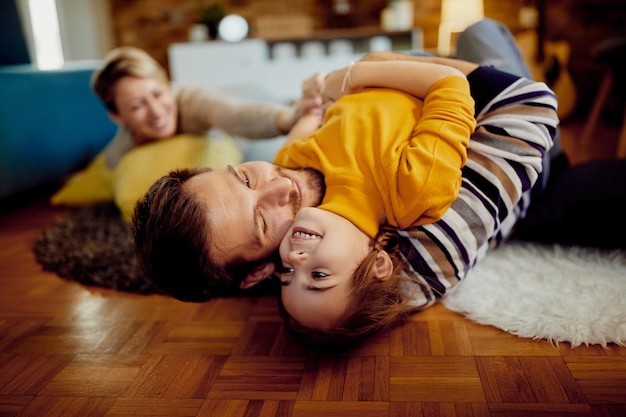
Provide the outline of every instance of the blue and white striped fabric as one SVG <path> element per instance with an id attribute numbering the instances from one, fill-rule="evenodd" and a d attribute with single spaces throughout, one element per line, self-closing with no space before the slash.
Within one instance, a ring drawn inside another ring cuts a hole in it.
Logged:
<path id="1" fill-rule="evenodd" d="M 404 273 L 416 279 L 403 285 L 403 296 L 410 299 L 411 306 L 428 307 L 442 297 L 464 278 L 469 270 L 491 249 L 496 248 L 511 234 L 518 219 L 522 218 L 530 202 L 531 190 L 540 177 L 542 169 L 542 157 L 552 146 L 558 124 L 556 95 L 543 83 L 536 82 L 487 67 L 480 67 L 468 76 L 476 106 L 477 129 L 471 138 L 467 163 L 462 172 L 463 181 L 460 194 L 439 222 L 398 232 L 404 263 Z"/>

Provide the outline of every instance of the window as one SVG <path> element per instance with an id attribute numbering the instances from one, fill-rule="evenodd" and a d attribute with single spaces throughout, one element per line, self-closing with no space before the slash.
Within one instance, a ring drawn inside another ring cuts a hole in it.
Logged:
<path id="1" fill-rule="evenodd" d="M 33 34 L 34 50 L 34 55 L 33 60 L 39 69 L 52 69 L 61 67 L 64 63 L 56 4 L 54 0 L 28 0 L 28 13 Z"/>

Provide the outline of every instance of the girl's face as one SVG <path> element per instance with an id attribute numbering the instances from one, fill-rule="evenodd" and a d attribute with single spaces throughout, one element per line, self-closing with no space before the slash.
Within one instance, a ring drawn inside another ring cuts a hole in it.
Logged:
<path id="1" fill-rule="evenodd" d="M 175 134 L 177 126 L 177 106 L 175 98 L 168 83 L 156 79 L 127 76 L 120 79 L 115 86 L 115 102 L 117 109 L 117 114 L 109 113 L 110 117 L 117 123 L 126 127 L 130 130 L 137 145 L 152 141 L 170 137 Z"/>
<path id="2" fill-rule="evenodd" d="M 280 253 L 283 268 L 278 274 L 282 284 L 281 295 L 285 309 L 294 318 L 305 325 L 321 329 L 327 329 L 333 326 L 347 307 L 352 287 L 352 276 L 356 268 L 371 250 L 371 239 L 349 221 L 338 215 L 318 208 L 308 207 L 299 210 L 291 227 L 285 235 L 280 246 Z"/>

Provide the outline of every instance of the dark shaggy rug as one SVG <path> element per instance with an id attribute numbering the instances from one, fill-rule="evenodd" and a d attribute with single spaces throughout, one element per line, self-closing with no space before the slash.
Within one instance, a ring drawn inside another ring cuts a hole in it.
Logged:
<path id="1" fill-rule="evenodd" d="M 113 202 L 107 202 L 76 210 L 43 231 L 38 238 L 33 249 L 37 260 L 45 271 L 52 272 L 65 279 L 75 281 L 88 286 L 94 286 L 141 294 L 160 294 L 164 293 L 145 277 L 138 266 L 134 253 L 131 233 L 128 225 L 123 221 L 119 210 Z M 249 290 L 232 289 L 226 293 L 213 295 L 217 296 L 249 296 L 277 294 L 280 286 L 273 280 L 268 279 Z"/>
<path id="2" fill-rule="evenodd" d="M 40 234 L 33 248 L 37 260 L 42 266 L 44 270 L 55 273 L 63 278 L 76 281 L 83 284 L 142 294 L 161 293 L 146 277 L 139 268 L 134 253 L 129 227 L 122 219 L 119 211 L 113 201 L 79 209 L 49 227 Z"/>

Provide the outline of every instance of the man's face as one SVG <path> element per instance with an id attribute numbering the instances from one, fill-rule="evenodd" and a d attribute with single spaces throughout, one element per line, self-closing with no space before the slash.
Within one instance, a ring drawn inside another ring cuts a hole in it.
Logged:
<path id="1" fill-rule="evenodd" d="M 236 257 L 249 261 L 265 259 L 277 251 L 283 236 L 290 227 L 299 208 L 319 205 L 324 192 L 323 177 L 317 171 L 285 169 L 267 162 L 255 161 L 197 175 L 186 182 L 185 187 L 205 205 L 210 226 L 210 243 L 212 261 L 222 264 L 226 264 Z"/>

